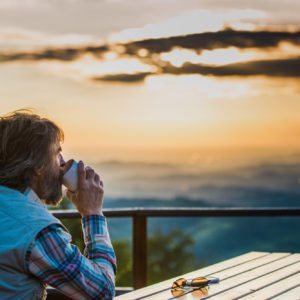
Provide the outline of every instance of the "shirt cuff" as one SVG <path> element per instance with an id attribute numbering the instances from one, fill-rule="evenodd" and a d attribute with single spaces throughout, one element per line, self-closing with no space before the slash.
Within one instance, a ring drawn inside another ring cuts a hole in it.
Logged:
<path id="1" fill-rule="evenodd" d="M 89 215 L 82 218 L 82 222 L 83 232 L 85 237 L 89 237 L 97 235 L 107 235 L 108 231 L 107 228 L 106 219 L 104 216 L 100 215 Z"/>

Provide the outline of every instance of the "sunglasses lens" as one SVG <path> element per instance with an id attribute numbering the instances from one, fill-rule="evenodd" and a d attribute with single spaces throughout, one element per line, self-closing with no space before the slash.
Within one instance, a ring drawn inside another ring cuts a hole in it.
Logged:
<path id="1" fill-rule="evenodd" d="M 196 286 L 194 287 L 199 286 L 197 287 L 202 286 L 206 286 L 208 284 L 209 280 L 203 277 L 196 277 L 198 278 L 194 278 L 191 283 L 191 286 Z"/>
<path id="2" fill-rule="evenodd" d="M 204 296 L 208 295 L 208 289 L 206 288 L 202 288 L 198 289 L 195 289 L 192 293 L 193 296 L 199 298 L 203 297 Z"/>
<path id="3" fill-rule="evenodd" d="M 176 289 L 172 289 L 171 292 L 174 297 L 180 296 L 181 295 L 185 293 L 186 292 L 182 289 L 178 289 L 180 288 Z"/>
<path id="4" fill-rule="evenodd" d="M 176 289 L 181 288 L 185 286 L 186 280 L 183 278 L 179 278 L 181 279 L 177 279 L 174 283 L 173 281 L 172 288 L 172 289 Z"/>

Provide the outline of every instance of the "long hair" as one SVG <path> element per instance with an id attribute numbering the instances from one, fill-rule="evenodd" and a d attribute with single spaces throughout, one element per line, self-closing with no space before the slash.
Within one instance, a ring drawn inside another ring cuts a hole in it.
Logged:
<path id="1" fill-rule="evenodd" d="M 22 109 L 10 113 L 4 116 L 0 117 L 0 184 L 23 192 L 27 187 L 31 185 L 33 178 L 34 170 L 47 170 L 51 162 L 51 152 L 52 146 L 64 139 L 64 134 L 61 128 L 53 122 L 34 113 L 28 109 Z"/>

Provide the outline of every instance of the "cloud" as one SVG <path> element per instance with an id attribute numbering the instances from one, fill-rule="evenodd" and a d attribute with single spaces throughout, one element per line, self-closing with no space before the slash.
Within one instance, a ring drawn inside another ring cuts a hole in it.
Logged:
<path id="1" fill-rule="evenodd" d="M 203 50 L 211 50 L 221 48 L 235 47 L 240 49 L 251 48 L 258 48 L 260 49 L 278 46 L 280 42 L 288 42 L 296 45 L 300 45 L 300 32 L 281 32 L 259 31 L 255 32 L 249 31 L 236 31 L 229 29 L 217 32 L 210 32 L 180 36 L 175 36 L 166 38 L 150 39 L 121 44 L 118 44 L 117 47 L 122 48 L 124 53 L 127 55 L 139 56 L 141 49 L 145 49 L 150 57 L 153 54 L 157 54 L 170 51 L 176 47 L 195 50 L 199 53 Z M 22 52 L 0 53 L 0 62 L 8 62 L 24 60 L 38 61 L 44 59 L 53 59 L 65 61 L 71 61 L 76 59 L 80 56 L 87 53 L 100 57 L 104 53 L 117 45 L 102 44 L 104 45 L 93 45 L 84 47 L 50 48 L 42 51 Z"/>
<path id="2" fill-rule="evenodd" d="M 105 81 L 120 82 L 124 82 L 128 83 L 133 82 L 139 82 L 144 80 L 146 76 L 153 75 L 153 73 L 147 72 L 142 72 L 144 73 L 128 74 L 119 74 L 109 75 L 98 77 L 93 77 L 92 80 L 97 81 Z"/>
<path id="3" fill-rule="evenodd" d="M 31 51 L 24 52 L 0 53 L 0 62 L 29 61 L 51 60 L 68 61 L 72 61 L 77 59 L 84 54 L 92 53 L 94 55 L 100 57 L 105 52 L 109 49 L 105 44 L 100 46 L 89 46 L 77 48 L 73 47 L 74 48 L 61 48 L 53 49 L 51 48 L 43 50 L 30 52 Z"/>
<path id="4" fill-rule="evenodd" d="M 157 75 L 167 74 L 178 75 L 197 74 L 205 76 L 257 76 L 262 75 L 266 76 L 287 77 L 300 77 L 300 56 L 299 58 L 275 60 L 266 60 L 236 63 L 220 66 L 186 63 L 181 67 L 175 67 L 169 64 L 161 68 L 160 72 Z M 130 82 L 136 82 L 143 81 L 148 75 L 155 75 L 155 73 L 147 72 L 142 72 L 144 73 L 128 74 L 124 73 L 91 78 L 95 81 Z"/>
<path id="5" fill-rule="evenodd" d="M 100 60 L 106 61 L 110 61 L 108 54 L 115 54 L 112 62 L 116 62 L 123 58 L 133 58 L 138 59 L 145 65 L 152 67 L 151 72 L 147 70 L 138 70 L 131 66 L 132 71 L 117 69 L 111 75 L 109 71 L 103 72 L 103 65 L 101 71 L 105 75 L 98 76 L 97 72 L 91 79 L 95 81 L 128 82 L 140 82 L 150 75 L 172 74 L 176 75 L 193 74 L 217 76 L 254 76 L 258 75 L 290 77 L 300 77 L 300 53 L 298 46 L 300 46 L 300 31 L 295 32 L 245 31 L 236 31 L 230 29 L 217 32 L 210 32 L 165 38 L 150 39 L 121 44 L 113 44 L 91 45 L 76 47 L 52 48 L 29 52 L 0 52 L 0 62 L 32 61 L 53 60 L 64 62 L 73 62 L 77 61 L 87 54 L 94 56 L 95 63 Z M 204 50 L 212 50 L 220 48 L 228 48 L 233 46 L 237 49 L 245 49 L 249 48 L 258 50 L 262 53 L 269 53 L 267 59 L 258 59 L 222 65 L 218 64 L 213 61 L 209 64 L 186 62 L 181 66 L 175 66 L 163 60 L 159 54 L 168 52 L 175 48 L 184 49 L 189 49 L 195 51 L 199 54 Z M 288 56 L 286 51 L 282 50 L 278 51 L 282 42 L 288 43 L 294 45 L 294 52 Z M 272 56 L 273 50 L 275 54 L 277 50 L 280 55 L 276 57 Z M 84 62 L 81 67 L 84 68 Z"/>
<path id="6" fill-rule="evenodd" d="M 64 34 L 47 33 L 36 30 L 32 30 L 11 26 L 2 27 L 0 29 L 0 48 L 3 52 L 4 50 L 9 51 L 15 50 L 24 51 L 25 49 L 33 51 L 33 49 L 39 49 L 39 50 L 52 47 L 53 49 L 61 47 L 67 48 L 68 47 L 76 47 L 76 48 L 84 46 L 88 44 L 92 44 L 99 43 L 99 39 L 94 36 L 86 34 L 78 34 L 74 33 Z M 1 21 L 1 15 L 0 18 Z"/>
<path id="7" fill-rule="evenodd" d="M 288 59 L 270 60 L 265 60 L 236 63 L 220 66 L 186 63 L 181 67 L 175 67 L 170 64 L 162 68 L 162 73 L 167 74 L 181 75 L 186 74 L 198 74 L 202 75 L 225 76 L 247 76 L 264 75 L 268 76 L 291 77 L 300 77 L 300 57 Z"/>
<path id="8" fill-rule="evenodd" d="M 300 32 L 281 32 L 259 31 L 236 31 L 230 29 L 216 32 L 208 32 L 196 34 L 192 34 L 183 36 L 176 36 L 167 38 L 151 39 L 133 42 L 124 45 L 126 48 L 126 53 L 131 54 L 129 55 L 137 54 L 140 49 L 145 49 L 152 53 L 158 53 L 171 51 L 175 47 L 179 47 L 187 49 L 192 49 L 201 52 L 201 50 L 211 50 L 220 48 L 235 47 L 243 49 L 248 48 L 261 48 L 276 47 L 281 42 L 289 42 L 293 44 L 300 45 Z"/>

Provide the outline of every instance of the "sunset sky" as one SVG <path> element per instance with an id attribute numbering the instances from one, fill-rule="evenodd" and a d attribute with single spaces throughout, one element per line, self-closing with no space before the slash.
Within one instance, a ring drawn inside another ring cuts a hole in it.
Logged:
<path id="1" fill-rule="evenodd" d="M 60 124 L 65 132 L 66 138 L 64 147 L 66 155 L 93 161 L 110 160 L 136 160 L 149 161 L 179 159 L 183 154 L 190 161 L 197 160 L 203 149 L 252 149 L 252 153 L 264 149 L 275 151 L 300 151 L 300 2 L 295 0 L 252 1 L 188 0 L 92 0 L 0 0 L 0 115 L 19 108 L 30 107 Z"/>

